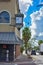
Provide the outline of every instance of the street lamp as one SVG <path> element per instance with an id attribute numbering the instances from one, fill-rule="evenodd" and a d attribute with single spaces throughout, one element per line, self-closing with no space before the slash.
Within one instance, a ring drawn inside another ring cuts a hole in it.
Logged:
<path id="1" fill-rule="evenodd" d="M 15 14 L 15 18 L 13 18 L 11 19 L 15 19 L 15 24 L 10 24 L 10 26 L 18 27 L 17 28 L 19 31 L 23 25 L 23 18 L 24 16 L 20 11 L 19 9 L 19 13 Z"/>
<path id="2" fill-rule="evenodd" d="M 15 24 L 18 29 L 19 31 L 20 29 L 23 25 L 23 19 L 24 15 L 20 12 L 20 9 L 18 14 L 15 14 L 15 21 L 16 23 Z"/>

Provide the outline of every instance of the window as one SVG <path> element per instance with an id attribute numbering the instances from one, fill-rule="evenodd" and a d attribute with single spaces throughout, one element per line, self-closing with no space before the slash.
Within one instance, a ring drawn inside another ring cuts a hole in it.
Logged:
<path id="1" fill-rule="evenodd" d="M 10 23 L 10 16 L 8 12 L 4 11 L 0 13 L 0 23 Z"/>

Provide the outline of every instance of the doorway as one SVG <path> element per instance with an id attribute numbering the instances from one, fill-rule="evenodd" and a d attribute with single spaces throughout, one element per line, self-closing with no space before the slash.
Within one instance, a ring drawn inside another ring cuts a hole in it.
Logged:
<path id="1" fill-rule="evenodd" d="M 14 60 L 14 45 L 6 44 L 7 45 L 3 44 L 0 44 L 0 62 L 12 61 Z"/>

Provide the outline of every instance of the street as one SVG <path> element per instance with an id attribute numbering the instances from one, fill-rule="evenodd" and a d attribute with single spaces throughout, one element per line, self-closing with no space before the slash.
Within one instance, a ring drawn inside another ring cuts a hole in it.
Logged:
<path id="1" fill-rule="evenodd" d="M 37 64 L 35 65 L 43 65 L 43 55 L 40 55 L 36 56 L 38 55 L 34 56 L 33 54 L 32 58 L 33 56 L 33 62 Z"/>

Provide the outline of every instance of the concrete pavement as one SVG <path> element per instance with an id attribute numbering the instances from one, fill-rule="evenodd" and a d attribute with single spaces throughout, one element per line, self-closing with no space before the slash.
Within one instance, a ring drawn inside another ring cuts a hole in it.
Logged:
<path id="1" fill-rule="evenodd" d="M 16 64 L 21 65 L 36 65 L 33 61 L 32 57 L 29 58 L 27 55 L 22 55 L 16 59 L 15 62 Z"/>
<path id="2" fill-rule="evenodd" d="M 37 65 L 34 63 L 25 63 L 21 64 L 9 63 L 0 63 L 0 65 Z"/>
<path id="3" fill-rule="evenodd" d="M 32 58 L 33 58 L 33 62 L 37 65 L 43 65 L 43 55 L 40 55 L 36 56 L 38 55 L 33 55 Z"/>
<path id="4" fill-rule="evenodd" d="M 1 63 L 0 61 L 0 65 L 37 65 L 32 61 L 34 60 L 30 57 L 29 59 L 27 55 L 22 55 L 17 58 L 16 59 L 14 62 L 6 63 L 2 63 L 4 62 Z"/>

